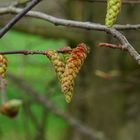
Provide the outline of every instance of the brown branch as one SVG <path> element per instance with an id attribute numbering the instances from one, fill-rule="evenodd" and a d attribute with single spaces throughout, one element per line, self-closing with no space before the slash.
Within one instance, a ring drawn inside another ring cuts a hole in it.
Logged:
<path id="1" fill-rule="evenodd" d="M 48 51 L 40 51 L 36 50 L 38 51 L 28 50 L 18 50 L 16 51 L 6 51 L 0 52 L 1 55 L 11 55 L 15 54 L 28 55 L 36 55 L 36 54 L 40 55 L 44 55 L 48 56 Z M 69 48 L 65 47 L 63 48 L 61 48 L 56 51 L 59 53 L 67 53 L 68 52 L 72 50 L 68 47 Z"/>
<path id="2" fill-rule="evenodd" d="M 46 51 L 39 51 L 25 50 L 20 50 L 16 51 L 8 51 L 0 52 L 1 55 L 5 55 L 16 54 L 31 55 L 37 54 L 46 55 Z"/>
<path id="3" fill-rule="evenodd" d="M 127 49 L 122 47 L 122 45 L 118 45 L 107 43 L 99 43 L 99 47 L 110 48 L 115 49 L 119 49 L 127 51 Z"/>
<path id="4" fill-rule="evenodd" d="M 45 96 L 43 96 L 43 94 L 38 92 L 30 85 L 21 78 L 15 76 L 11 74 L 8 74 L 8 78 L 17 85 L 17 87 L 23 90 L 25 94 L 26 94 L 32 98 L 34 98 L 38 103 L 42 104 L 45 108 L 50 110 L 53 113 L 58 116 L 62 118 L 71 126 L 77 129 L 77 130 L 85 135 L 89 136 L 91 139 L 96 140 L 106 140 L 106 139 L 102 137 L 104 136 L 100 137 L 100 136 L 96 130 L 94 130 L 83 124 L 78 120 L 74 118 L 65 112 L 64 112 L 61 110 L 56 106 Z"/>
<path id="5" fill-rule="evenodd" d="M 121 49 L 121 50 L 124 50 L 127 51 L 132 57 L 135 57 L 133 55 L 138 55 L 134 53 L 138 53 L 138 52 L 135 52 L 135 50 L 133 49 L 133 47 L 127 47 L 127 46 L 126 47 L 122 45 L 115 45 L 115 44 L 110 44 L 110 43 L 101 43 L 99 44 L 100 47 L 105 47 L 105 48 Z M 140 55 L 137 56 L 135 59 L 137 59 L 136 61 L 138 61 L 139 63 L 138 64 L 140 64 Z M 126 44 L 127 45 L 127 44 Z"/>
<path id="6" fill-rule="evenodd" d="M 20 12 L 6 24 L 0 31 L 0 38 L 2 38 L 14 25 L 15 24 L 29 11 L 42 0 L 33 0 L 22 10 L 20 11 L 22 12 Z"/>
<path id="7" fill-rule="evenodd" d="M 122 45 L 118 45 L 107 43 L 99 43 L 99 46 L 102 47 L 116 49 L 120 49 L 126 51 L 131 55 L 132 55 L 128 48 L 129 47 L 123 47 Z"/>

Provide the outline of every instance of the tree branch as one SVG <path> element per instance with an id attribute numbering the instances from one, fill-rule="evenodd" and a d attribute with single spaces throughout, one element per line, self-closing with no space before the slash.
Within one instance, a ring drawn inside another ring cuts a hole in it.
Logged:
<path id="1" fill-rule="evenodd" d="M 26 13 L 26 16 L 32 17 L 40 19 L 53 23 L 55 25 L 59 25 L 73 27 L 85 29 L 91 30 L 95 30 L 104 31 L 107 27 L 98 23 L 84 22 L 69 20 L 58 18 L 54 17 L 42 12 L 36 11 L 28 11 L 30 12 Z M 20 13 L 23 9 L 22 8 L 18 8 L 11 6 L 7 7 L 0 8 L 0 12 L 1 16 L 3 14 L 13 13 L 11 14 L 16 14 Z M 125 25 L 114 25 L 113 27 L 118 30 L 136 30 L 140 29 L 140 24 L 133 25 L 127 24 Z"/>
<path id="2" fill-rule="evenodd" d="M 90 137 L 91 139 L 96 140 L 105 140 L 105 138 L 101 137 L 96 131 L 84 125 L 78 120 L 74 118 L 68 114 L 64 112 L 58 108 L 49 100 L 48 99 L 48 98 L 41 93 L 39 93 L 30 86 L 32 85 L 30 85 L 22 79 L 11 74 L 8 74 L 8 78 L 18 86 L 18 88 L 22 89 L 24 92 L 25 90 L 24 94 L 25 93 L 32 98 L 33 98 L 41 104 L 47 109 L 48 109 L 56 115 L 62 118 L 71 126 L 75 128 L 80 132 Z"/>
<path id="3" fill-rule="evenodd" d="M 0 30 L 0 38 L 2 38 L 5 34 L 6 33 L 13 27 L 13 25 L 17 23 L 17 21 L 18 21 L 29 11 L 42 0 L 33 0 L 22 10 L 13 18 Z"/>
<path id="4" fill-rule="evenodd" d="M 11 55 L 15 54 L 28 55 L 37 55 L 35 54 L 42 55 L 46 55 L 47 56 L 48 55 L 48 51 L 42 51 L 36 50 L 38 51 L 28 50 L 20 50 L 16 51 L 8 51 L 0 52 L 1 55 Z M 71 49 L 66 47 L 62 48 L 61 48 L 55 51 L 59 52 L 57 53 L 66 53 L 70 51 L 71 51 Z"/>
<path id="5" fill-rule="evenodd" d="M 127 50 L 129 53 L 138 64 L 140 65 L 140 56 L 139 54 L 128 41 L 124 35 L 115 29 L 125 30 L 128 29 L 140 29 L 140 25 L 125 25 L 116 25 L 111 28 L 109 28 L 104 25 L 99 24 L 95 23 L 85 22 L 70 20 L 63 19 L 54 17 L 41 12 L 33 11 L 29 11 L 26 15 L 28 16 L 37 18 L 45 20 L 58 26 L 59 25 L 63 26 L 79 28 L 83 29 L 92 30 L 103 31 L 110 34 L 116 38 L 116 39 L 120 41 L 123 48 L 127 48 Z M 8 7 L 4 8 L 0 8 L 0 14 L 11 13 L 19 13 L 23 10 L 22 9 L 13 7 Z"/>
<path id="6" fill-rule="evenodd" d="M 122 45 L 118 45 L 107 43 L 99 43 L 99 47 L 109 48 L 116 49 L 121 49 L 122 50 L 123 49 Z M 124 50 L 127 51 L 126 47 Z"/>

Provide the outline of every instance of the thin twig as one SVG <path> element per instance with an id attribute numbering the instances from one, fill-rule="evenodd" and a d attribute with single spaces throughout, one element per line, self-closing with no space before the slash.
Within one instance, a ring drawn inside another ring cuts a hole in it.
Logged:
<path id="1" fill-rule="evenodd" d="M 1 55 L 5 55 L 16 54 L 31 55 L 37 54 L 46 55 L 46 51 L 39 51 L 25 50 L 20 50 L 16 51 L 8 51 L 0 52 Z"/>
<path id="2" fill-rule="evenodd" d="M 107 47 L 105 48 L 109 47 L 107 48 L 119 49 L 127 51 L 138 63 L 140 66 L 140 54 L 139 56 L 138 51 L 137 53 L 131 45 L 128 47 L 129 46 L 117 45 L 106 43 L 100 43 L 99 46 L 102 47 Z M 126 45 L 128 45 L 130 44 L 126 42 Z"/>
<path id="3" fill-rule="evenodd" d="M 6 24 L 0 31 L 0 38 L 2 38 L 6 32 L 7 33 L 13 26 L 13 25 L 17 23 L 17 21 L 18 21 L 29 11 L 42 0 L 33 0 L 22 10 L 20 11 L 22 12 L 20 12 Z"/>
<path id="4" fill-rule="evenodd" d="M 40 55 L 44 55 L 48 56 L 48 51 L 42 51 L 36 50 L 38 51 L 30 50 L 18 50 L 16 51 L 6 51 L 0 52 L 1 55 L 11 55 L 15 54 L 28 55 L 36 55 L 36 54 Z M 67 46 L 65 50 L 64 48 L 62 49 L 55 50 L 59 53 L 66 53 L 70 51 L 71 51 L 71 49 L 67 49 Z"/>
<path id="5" fill-rule="evenodd" d="M 127 51 L 127 49 L 122 47 L 122 45 L 119 45 L 107 43 L 99 43 L 99 47 L 110 48 L 115 49 L 119 49 Z"/>
<path id="6" fill-rule="evenodd" d="M 18 1 L 14 1 L 11 5 L 12 6 L 18 7 L 19 6 L 24 5 L 30 2 L 31 1 L 33 0 L 16 0 Z"/>

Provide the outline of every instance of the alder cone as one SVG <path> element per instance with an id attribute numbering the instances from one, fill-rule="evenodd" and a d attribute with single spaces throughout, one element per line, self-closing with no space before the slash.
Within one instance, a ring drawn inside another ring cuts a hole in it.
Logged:
<path id="1" fill-rule="evenodd" d="M 61 82 L 61 87 L 63 94 L 64 92 L 66 102 L 70 102 L 72 98 L 74 86 L 74 81 L 81 68 L 82 65 L 87 56 L 88 50 L 87 46 L 83 43 L 79 44 L 78 44 L 76 48 L 73 49 L 70 53 L 70 55 L 68 59 L 67 57 L 66 63 L 65 70 L 63 74 L 63 76 Z"/>
<path id="2" fill-rule="evenodd" d="M 107 12 L 105 21 L 105 25 L 109 27 L 110 27 L 114 24 L 121 9 L 121 0 L 108 0 L 107 3 Z"/>
<path id="3" fill-rule="evenodd" d="M 22 104 L 22 102 L 20 100 L 14 99 L 12 100 L 11 100 L 3 104 L 0 109 L 0 113 L 8 117 L 12 118 L 16 117 Z"/>
<path id="4" fill-rule="evenodd" d="M 54 67 L 56 73 L 58 77 L 58 78 L 60 81 L 61 83 L 62 76 L 64 72 L 65 68 L 65 64 L 62 60 L 58 53 L 54 50 L 51 50 L 47 52 L 47 54 L 49 57 L 49 58 L 51 61 Z"/>
<path id="5" fill-rule="evenodd" d="M 7 60 L 5 56 L 1 55 L 0 56 L 0 74 L 2 78 L 5 78 L 7 69 Z"/>

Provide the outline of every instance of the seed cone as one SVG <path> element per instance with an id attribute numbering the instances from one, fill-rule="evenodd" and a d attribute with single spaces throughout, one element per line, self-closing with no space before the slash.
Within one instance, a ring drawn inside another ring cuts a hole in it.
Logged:
<path id="1" fill-rule="evenodd" d="M 11 100 L 3 104 L 0 109 L 0 113 L 8 117 L 12 118 L 16 117 L 22 104 L 22 102 L 20 100 L 14 99 L 12 100 Z"/>
<path id="2" fill-rule="evenodd" d="M 7 66 L 7 60 L 5 56 L 1 55 L 0 56 L 0 74 L 2 78 L 5 78 L 6 74 Z"/>
<path id="3" fill-rule="evenodd" d="M 116 20 L 119 13 L 121 9 L 121 0 L 108 0 L 107 3 L 107 12 L 105 21 L 105 25 L 109 27 L 111 27 L 114 23 Z"/>
<path id="4" fill-rule="evenodd" d="M 78 45 L 77 46 L 77 47 L 73 49 L 70 53 L 70 57 L 68 58 L 67 59 L 64 74 L 63 72 L 63 76 L 61 82 L 61 88 L 63 93 L 64 93 L 66 101 L 67 102 L 69 103 L 70 102 L 72 98 L 74 85 L 74 81 L 79 71 L 80 70 L 83 63 L 87 55 L 88 50 L 87 46 L 83 43 L 82 43 Z"/>
<path id="5" fill-rule="evenodd" d="M 51 61 L 54 67 L 54 68 L 59 80 L 61 81 L 63 73 L 64 73 L 65 68 L 65 64 L 57 52 L 53 50 L 49 51 L 47 52 L 49 53 L 47 53 L 49 57 L 49 58 Z"/>

